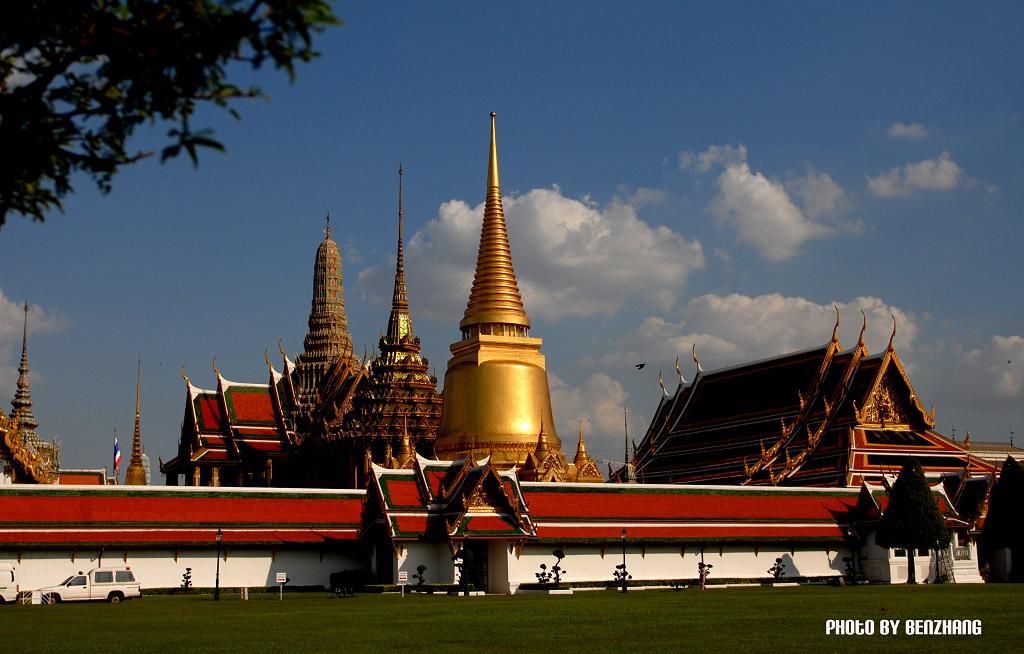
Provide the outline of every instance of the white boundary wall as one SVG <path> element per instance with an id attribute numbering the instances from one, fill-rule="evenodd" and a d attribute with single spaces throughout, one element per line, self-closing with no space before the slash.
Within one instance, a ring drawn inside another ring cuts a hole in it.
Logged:
<path id="1" fill-rule="evenodd" d="M 19 551 L 0 550 L 0 560 L 12 562 L 17 570 L 21 590 L 31 590 L 59 583 L 67 577 L 80 571 L 84 572 L 97 567 L 130 567 L 143 588 L 179 588 L 186 568 L 191 568 L 192 587 L 211 588 L 215 585 L 217 561 L 216 548 L 205 549 L 183 549 L 179 551 L 164 549 L 126 550 L 86 550 L 40 550 L 24 551 L 19 562 Z M 286 572 L 291 586 L 327 586 L 332 572 L 355 568 L 365 569 L 366 565 L 357 555 L 337 551 L 255 548 L 225 548 L 221 550 L 220 572 L 220 588 L 243 587 L 260 588 L 274 586 L 277 572 Z"/>
<path id="2" fill-rule="evenodd" d="M 618 542 L 608 546 L 549 543 L 534 543 L 523 547 L 518 558 L 511 542 L 498 540 L 488 544 L 488 593 L 515 593 L 522 583 L 536 583 L 541 564 L 546 564 L 549 570 L 556 560 L 552 553 L 554 549 L 562 549 L 566 556 L 561 562 L 563 582 L 588 583 L 601 586 L 612 583 L 615 566 L 622 564 L 622 547 Z M 841 577 L 845 570 L 844 556 L 850 556 L 849 549 L 838 546 L 765 544 L 756 548 L 752 545 L 713 545 L 704 548 L 703 561 L 712 565 L 711 580 L 729 578 L 771 580 L 772 576 L 768 571 L 778 557 L 785 563 L 785 577 Z M 626 543 L 626 564 L 633 581 L 670 580 L 695 580 L 698 575 L 698 564 L 701 560 L 701 546 L 679 544 L 639 545 Z M 448 547 L 441 543 L 414 542 L 406 544 L 401 555 L 395 558 L 395 583 L 399 570 L 408 572 L 411 585 L 417 564 L 427 565 L 426 581 L 434 583 L 451 583 L 456 580 Z"/>

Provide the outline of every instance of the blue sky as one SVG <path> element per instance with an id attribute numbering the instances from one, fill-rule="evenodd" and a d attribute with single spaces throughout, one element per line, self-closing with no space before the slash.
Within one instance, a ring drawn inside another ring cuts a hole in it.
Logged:
<path id="1" fill-rule="evenodd" d="M 196 385 L 213 388 L 212 357 L 228 380 L 264 380 L 263 350 L 300 351 L 310 304 L 313 258 L 328 211 L 343 249 L 347 308 L 356 349 L 371 348 L 386 325 L 393 271 L 398 163 L 405 164 L 406 246 L 411 308 L 426 353 L 442 378 L 471 282 L 486 175 L 489 111 L 497 112 L 500 163 L 513 256 L 534 334 L 543 338 L 559 432 L 570 451 L 578 418 L 585 418 L 591 451 L 601 459 L 621 457 L 621 406 L 629 406 L 631 435 L 638 440 L 659 398 L 659 369 L 672 389 L 677 355 L 690 379 L 694 342 L 705 370 L 819 345 L 830 337 L 834 303 L 842 310 L 841 342 L 853 345 L 865 309 L 871 352 L 884 348 L 897 315 L 897 348 L 924 403 L 935 402 L 940 432 L 1001 441 L 1024 424 L 1024 334 L 1021 283 L 1024 57 L 1018 34 L 1024 11 L 1018 3 L 795 4 L 569 3 L 476 4 L 368 3 L 337 8 L 346 25 L 319 38 L 323 58 L 301 68 L 294 84 L 269 70 L 252 76 L 273 98 L 239 103 L 241 122 L 213 112 L 202 115 L 229 150 L 204 155 L 197 170 L 185 161 L 140 163 L 116 177 L 114 193 L 102 197 L 82 178 L 65 209 L 38 225 L 13 216 L 0 233 L 0 397 L 10 401 L 17 377 L 23 300 L 30 301 L 32 393 L 42 436 L 61 439 L 65 467 L 109 466 L 111 437 L 131 438 L 136 357 L 142 356 L 143 441 L 153 460 L 173 457 L 185 403 L 181 364 Z M 140 150 L 152 146 L 168 127 L 159 125 L 135 139 Z"/>

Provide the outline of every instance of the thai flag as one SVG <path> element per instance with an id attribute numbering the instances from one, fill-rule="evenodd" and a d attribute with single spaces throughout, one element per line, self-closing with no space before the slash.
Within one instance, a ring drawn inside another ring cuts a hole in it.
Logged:
<path id="1" fill-rule="evenodd" d="M 119 466 L 122 458 L 121 451 L 116 437 L 114 439 L 113 460 L 114 472 L 116 476 L 119 470 Z"/>

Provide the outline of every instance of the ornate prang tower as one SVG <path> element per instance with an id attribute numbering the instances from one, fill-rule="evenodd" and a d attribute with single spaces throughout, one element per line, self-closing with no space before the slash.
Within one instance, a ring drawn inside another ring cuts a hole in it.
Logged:
<path id="1" fill-rule="evenodd" d="M 367 382 L 356 398 L 355 429 L 366 437 L 383 438 L 386 453 L 388 446 L 401 453 L 403 446 L 408 448 L 423 447 L 423 452 L 429 454 L 439 426 L 443 400 L 436 390 L 436 379 L 428 375 L 428 362 L 421 357 L 420 339 L 414 332 L 407 294 L 404 260 L 402 195 L 402 181 L 403 169 L 399 167 L 398 232 L 395 279 L 392 305 L 386 334 L 382 335 L 379 342 L 380 354 L 372 361 Z M 409 455 L 398 462 L 408 466 L 415 457 L 410 448 Z"/>
<path id="2" fill-rule="evenodd" d="M 126 472 L 124 485 L 146 485 L 146 473 L 142 461 L 141 431 L 140 428 L 140 390 L 141 368 L 141 357 L 138 362 L 135 416 L 131 460 Z"/>
<path id="3" fill-rule="evenodd" d="M 26 301 L 24 308 L 23 342 L 16 393 L 12 403 L 11 419 L 17 421 L 21 428 L 25 441 L 32 441 L 36 439 L 39 424 L 32 412 L 33 403 L 30 395 L 29 374 L 27 359 L 27 319 L 29 307 Z"/>
<path id="4" fill-rule="evenodd" d="M 301 410 L 309 411 L 317 406 L 320 383 L 330 366 L 342 358 L 352 359 L 353 350 L 344 303 L 342 261 L 338 246 L 331 237 L 330 217 L 328 215 L 324 239 L 317 249 L 313 285 L 313 295 L 307 333 L 304 340 L 304 351 L 297 360 L 298 392 L 297 402 Z"/>
<path id="5" fill-rule="evenodd" d="M 465 315 L 460 324 L 462 340 L 453 344 L 443 389 L 444 402 L 441 426 L 434 448 L 439 459 L 454 459 L 469 455 L 479 459 L 491 453 L 493 463 L 505 466 L 520 464 L 536 449 L 542 428 L 548 447 L 560 453 L 562 443 L 555 430 L 544 358 L 540 351 L 542 339 L 529 337 L 530 321 L 524 309 L 512 263 L 501 198 L 494 119 L 496 114 L 491 113 L 491 137 L 486 200 L 475 275 Z"/>

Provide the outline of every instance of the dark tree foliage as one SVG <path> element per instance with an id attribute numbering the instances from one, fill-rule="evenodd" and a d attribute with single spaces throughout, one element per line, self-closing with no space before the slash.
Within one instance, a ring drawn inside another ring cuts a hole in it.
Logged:
<path id="1" fill-rule="evenodd" d="M 193 128 L 192 120 L 199 107 L 213 105 L 237 114 L 229 105 L 233 99 L 265 96 L 259 88 L 238 86 L 229 79 L 229 74 L 269 64 L 294 78 L 296 64 L 316 58 L 311 36 L 339 22 L 325 0 L 98 0 L 78 2 L 55 0 L 14 0 L 0 5 L 0 227 L 12 211 L 42 221 L 49 210 L 62 208 L 61 198 L 72 192 L 72 175 L 79 172 L 89 175 L 104 193 L 109 192 L 113 176 L 120 167 L 156 153 L 127 151 L 127 141 L 139 124 L 169 123 L 168 140 L 160 153 L 162 161 L 185 152 L 196 165 L 198 148 L 224 149 L 209 130 Z"/>
<path id="2" fill-rule="evenodd" d="M 949 546 L 950 535 L 940 511 L 936 500 L 928 485 L 920 464 L 911 457 L 903 466 L 892 489 L 886 509 L 882 517 L 876 540 L 879 545 L 890 548 L 906 548 L 908 555 L 908 583 L 916 583 L 914 556 L 916 549 L 933 549 Z"/>
<path id="3" fill-rule="evenodd" d="M 1012 561 L 1016 562 L 1019 556 L 1024 557 L 1024 502 L 1024 467 L 1009 456 L 1004 462 L 997 482 L 992 489 L 987 513 L 982 531 L 982 539 L 987 548 L 1009 548 L 1013 553 Z M 1014 580 L 1024 575 L 1024 567 L 1014 564 L 1011 573 Z"/>

